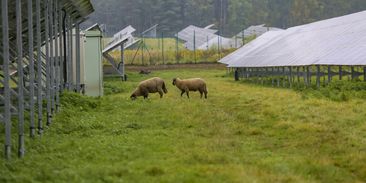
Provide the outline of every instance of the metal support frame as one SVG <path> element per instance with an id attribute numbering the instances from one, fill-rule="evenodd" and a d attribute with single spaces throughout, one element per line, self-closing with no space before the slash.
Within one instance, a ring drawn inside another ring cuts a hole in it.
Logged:
<path id="1" fill-rule="evenodd" d="M 122 74 L 123 72 L 122 79 L 124 81 L 126 81 L 127 80 L 125 72 L 125 63 L 124 56 L 125 48 L 125 44 L 124 42 L 120 45 L 121 49 L 121 53 L 120 58 L 121 60 L 118 66 L 118 70 L 119 69 Z"/>
<path id="2" fill-rule="evenodd" d="M 3 52 L 3 70 L 4 78 L 3 82 L 4 90 L 4 108 L 3 119 L 5 127 L 5 148 L 4 153 L 6 158 L 10 160 L 11 154 L 11 113 L 10 109 L 11 105 L 10 84 L 9 85 L 10 80 L 9 67 L 10 60 L 9 59 L 9 35 L 8 14 L 8 0 L 3 0 L 1 1 L 2 11 L 2 20 Z"/>
<path id="3" fill-rule="evenodd" d="M 48 0 L 46 0 L 44 4 L 45 28 L 45 49 L 46 71 L 46 90 L 47 110 L 47 120 L 46 125 L 48 126 L 51 124 L 52 120 L 52 114 L 51 109 L 52 105 L 51 98 L 51 76 L 50 78 L 51 72 L 51 68 L 50 49 L 50 45 L 49 39 L 50 41 L 49 32 L 49 4 Z"/>
<path id="4" fill-rule="evenodd" d="M 238 76 L 246 79 L 254 83 L 259 84 L 264 84 L 267 80 L 274 87 L 278 87 L 282 86 L 285 87 L 289 86 L 290 88 L 293 87 L 296 82 L 296 76 L 298 85 L 302 84 L 302 80 L 299 78 L 303 78 L 303 82 L 304 86 L 309 87 L 314 85 L 318 88 L 322 87 L 322 83 L 328 84 L 332 81 L 333 77 L 339 74 L 340 80 L 345 76 L 352 77 L 352 80 L 359 80 L 361 76 L 365 82 L 366 80 L 366 66 L 348 66 L 350 71 L 343 69 L 344 66 L 339 66 L 339 72 L 332 72 L 332 66 L 318 65 L 313 66 L 288 66 L 260 67 L 262 68 L 257 67 L 247 68 L 248 67 L 236 68 L 239 72 Z M 316 80 L 314 84 L 312 85 L 311 81 L 313 76 Z M 311 68 L 316 68 L 312 73 Z M 294 73 L 294 68 L 296 70 Z"/>
<path id="5" fill-rule="evenodd" d="M 38 134 L 42 135 L 43 133 L 43 105 L 43 95 L 43 84 L 42 79 L 43 81 L 43 76 L 42 71 L 43 73 L 42 63 L 42 59 L 41 57 L 42 53 L 41 46 L 42 42 L 41 35 L 41 5 L 40 0 L 36 0 L 36 33 L 37 51 L 36 49 L 37 56 L 36 60 L 37 62 L 37 95 L 38 115 L 38 122 L 37 126 L 38 130 Z"/>
<path id="6" fill-rule="evenodd" d="M 54 81 L 54 85 L 55 93 L 54 91 L 55 111 L 53 112 L 58 112 L 59 110 L 60 103 L 59 99 L 60 89 L 60 73 L 59 75 L 60 67 L 60 49 L 61 47 L 59 43 L 61 34 L 61 32 L 59 32 L 59 28 L 58 9 L 58 1 L 55 1 L 54 4 L 54 12 L 53 10 L 54 17 L 53 15 L 54 21 L 54 37 L 55 49 L 55 53 L 54 66 L 53 64 L 54 70 L 54 77 L 55 77 Z"/>
<path id="7" fill-rule="evenodd" d="M 18 83 L 18 141 L 18 155 L 19 157 L 23 157 L 25 152 L 24 137 L 24 83 L 23 62 L 23 58 L 22 31 L 22 14 L 21 0 L 16 0 L 16 24 L 17 30 L 16 28 L 17 36 L 16 34 L 17 54 L 17 61 Z"/>
<path id="8" fill-rule="evenodd" d="M 321 74 L 320 76 L 321 72 L 320 74 L 321 70 L 320 72 L 320 66 L 318 65 L 315 67 L 317 68 L 316 71 L 316 84 L 319 89 L 320 85 L 320 80 Z"/>
<path id="9" fill-rule="evenodd" d="M 339 80 L 342 80 L 343 79 L 343 75 L 342 66 L 339 66 Z"/>
<path id="10" fill-rule="evenodd" d="M 49 31 L 50 37 L 49 35 L 50 49 L 50 78 L 49 76 L 50 82 L 50 88 L 51 108 L 51 114 L 52 114 L 56 111 L 55 108 L 55 84 L 55 58 L 56 60 L 55 53 L 55 41 L 54 36 L 55 38 L 54 27 L 54 5 L 53 0 L 49 0 L 49 8 L 48 6 L 49 14 Z M 48 123 L 49 126 L 52 123 Z"/>
<path id="11" fill-rule="evenodd" d="M 76 40 L 75 38 L 76 46 L 76 89 L 77 93 L 80 93 L 81 89 L 81 81 L 80 72 L 81 68 L 80 57 L 80 28 L 79 23 L 77 23 L 75 24 L 76 34 Z"/>
<path id="12" fill-rule="evenodd" d="M 72 19 L 69 15 L 68 20 L 69 18 L 68 25 L 69 23 L 68 28 L 69 43 L 68 46 L 69 54 L 68 69 L 67 67 L 68 73 L 68 90 L 71 91 L 73 90 L 73 32 Z"/>

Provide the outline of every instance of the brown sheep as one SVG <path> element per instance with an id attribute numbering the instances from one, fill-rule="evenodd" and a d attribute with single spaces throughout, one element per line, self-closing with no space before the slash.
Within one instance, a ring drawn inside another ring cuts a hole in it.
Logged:
<path id="1" fill-rule="evenodd" d="M 143 96 L 145 100 L 146 99 L 148 98 L 149 93 L 157 93 L 157 91 L 160 95 L 160 98 L 162 98 L 164 93 L 166 94 L 168 92 L 166 88 L 164 80 L 160 79 L 162 78 L 155 77 L 141 82 L 140 82 L 138 86 L 133 93 L 132 93 L 130 98 L 134 100 L 138 97 L 141 96 Z"/>
<path id="2" fill-rule="evenodd" d="M 207 95 L 208 93 L 206 83 L 203 79 L 199 78 L 189 79 L 182 80 L 178 78 L 174 78 L 172 84 L 176 86 L 177 88 L 181 90 L 181 95 L 182 97 L 184 93 L 186 93 L 188 98 L 189 98 L 189 91 L 199 91 L 201 95 L 201 99 L 203 96 L 204 93 L 206 99 L 207 99 Z"/>

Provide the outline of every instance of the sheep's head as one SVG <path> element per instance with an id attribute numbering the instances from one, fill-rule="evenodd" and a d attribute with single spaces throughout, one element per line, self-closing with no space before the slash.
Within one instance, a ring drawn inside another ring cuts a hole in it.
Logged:
<path id="1" fill-rule="evenodd" d="M 130 96 L 131 100 L 136 100 L 137 97 L 136 94 L 135 95 L 134 93 Z"/>
<path id="2" fill-rule="evenodd" d="M 176 85 L 176 82 L 177 78 L 174 78 L 172 84 L 172 85 Z"/>

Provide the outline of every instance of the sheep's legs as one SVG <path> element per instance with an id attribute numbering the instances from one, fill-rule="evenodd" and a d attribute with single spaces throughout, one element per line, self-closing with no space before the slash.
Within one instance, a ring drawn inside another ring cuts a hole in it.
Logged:
<path id="1" fill-rule="evenodd" d="M 159 90 L 160 98 L 163 98 L 163 93 L 164 92 L 160 91 Z"/>
<path id="2" fill-rule="evenodd" d="M 200 96 L 202 100 L 203 94 L 204 93 L 200 91 Z"/>
<path id="3" fill-rule="evenodd" d="M 181 93 L 181 98 L 185 92 L 184 89 Z"/>
<path id="4" fill-rule="evenodd" d="M 189 96 L 189 92 L 187 91 L 186 90 L 187 97 L 190 98 Z"/>

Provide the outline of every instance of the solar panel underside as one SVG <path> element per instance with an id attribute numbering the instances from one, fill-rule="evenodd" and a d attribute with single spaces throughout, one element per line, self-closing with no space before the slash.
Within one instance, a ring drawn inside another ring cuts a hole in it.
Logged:
<path id="1" fill-rule="evenodd" d="M 255 40 L 219 61 L 228 65 L 228 67 L 266 67 L 289 66 L 327 65 L 366 65 L 366 11 L 358 13 L 295 27 L 282 31 L 271 31 L 264 34 Z"/>

